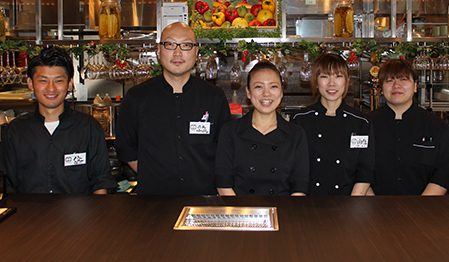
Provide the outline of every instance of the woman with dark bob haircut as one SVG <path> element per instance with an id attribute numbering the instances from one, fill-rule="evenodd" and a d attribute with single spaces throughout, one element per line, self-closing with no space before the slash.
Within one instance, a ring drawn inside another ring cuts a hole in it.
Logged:
<path id="1" fill-rule="evenodd" d="M 376 163 L 375 168 L 376 184 L 371 187 L 376 195 L 445 195 L 449 186 L 449 127 L 441 118 L 418 106 L 413 101 L 414 95 L 417 91 L 417 80 L 416 73 L 408 61 L 397 59 L 391 59 L 382 65 L 379 72 L 379 83 L 382 88 L 382 92 L 386 100 L 386 105 L 374 111 L 370 115 L 373 120 L 376 151 Z"/>
<path id="2" fill-rule="evenodd" d="M 255 108 L 241 118 L 230 122 L 224 125 L 221 130 L 217 149 L 215 179 L 217 188 L 220 195 L 232 196 L 239 195 L 306 195 L 309 175 L 306 135 L 303 129 L 286 121 L 278 114 L 276 110 L 280 103 L 283 96 L 283 89 L 279 72 L 273 64 L 267 61 L 261 61 L 252 68 L 248 75 L 248 84 L 246 88 L 247 96 Z"/>
<path id="3" fill-rule="evenodd" d="M 309 195 L 366 195 L 367 190 L 374 181 L 374 160 L 373 131 L 370 120 L 366 115 L 347 105 L 343 100 L 348 91 L 349 83 L 349 71 L 345 60 L 337 54 L 324 54 L 317 58 L 314 64 L 312 74 L 312 89 L 319 94 L 318 102 L 301 110 L 293 116 L 291 122 L 299 125 L 307 132 L 310 166 Z"/>

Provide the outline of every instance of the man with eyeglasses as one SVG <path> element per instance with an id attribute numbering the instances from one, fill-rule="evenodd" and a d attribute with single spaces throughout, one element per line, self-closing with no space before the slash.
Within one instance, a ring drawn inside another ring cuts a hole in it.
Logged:
<path id="1" fill-rule="evenodd" d="M 162 33 L 157 51 L 158 58 L 163 70 L 162 75 L 151 79 L 132 88 L 128 91 L 121 105 L 116 129 L 117 151 L 119 159 L 128 163 L 133 170 L 137 172 L 138 184 L 136 191 L 139 194 L 166 195 L 211 195 L 217 193 L 214 184 L 214 169 L 215 153 L 219 132 L 223 124 L 231 119 L 228 103 L 222 90 L 209 83 L 191 75 L 191 71 L 197 59 L 198 47 L 195 34 L 191 28 L 185 24 L 179 22 L 167 26 Z"/>

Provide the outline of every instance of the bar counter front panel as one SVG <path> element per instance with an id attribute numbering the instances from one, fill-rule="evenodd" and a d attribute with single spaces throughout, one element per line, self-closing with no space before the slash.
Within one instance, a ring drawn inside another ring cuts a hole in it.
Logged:
<path id="1" fill-rule="evenodd" d="M 362 197 L 230 197 L 208 196 L 181 197 L 173 196 L 87 195 L 12 194 L 8 200 L 0 203 L 0 207 L 17 207 L 17 212 L 0 224 L 0 261 L 449 261 L 449 197 L 390 196 Z M 279 231 L 274 232 L 234 231 L 177 231 L 172 228 L 184 206 L 226 206 L 277 207 L 279 222 Z"/>

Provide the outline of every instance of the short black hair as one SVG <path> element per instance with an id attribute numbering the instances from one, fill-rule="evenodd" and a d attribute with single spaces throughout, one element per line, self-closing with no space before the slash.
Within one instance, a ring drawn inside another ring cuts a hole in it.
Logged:
<path id="1" fill-rule="evenodd" d="M 266 70 L 271 70 L 277 73 L 282 84 L 282 78 L 279 71 L 276 66 L 269 61 L 267 60 L 263 60 L 254 65 L 254 66 L 250 71 L 248 74 L 247 79 L 247 84 L 248 90 L 250 87 L 250 83 L 251 75 L 258 71 L 268 69 Z"/>
<path id="2" fill-rule="evenodd" d="M 51 46 L 44 49 L 40 52 L 40 54 L 32 58 L 28 66 L 27 73 L 28 77 L 32 79 L 36 71 L 36 67 L 42 66 L 55 67 L 60 67 L 64 68 L 69 80 L 73 78 L 74 72 L 73 61 L 69 54 L 64 50 L 60 48 L 55 46 Z"/>

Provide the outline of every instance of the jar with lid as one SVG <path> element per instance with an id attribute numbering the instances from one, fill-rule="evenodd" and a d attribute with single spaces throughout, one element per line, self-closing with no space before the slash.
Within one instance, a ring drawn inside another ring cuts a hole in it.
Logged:
<path id="1" fill-rule="evenodd" d="M 102 0 L 100 5 L 99 30 L 99 35 L 100 39 L 120 39 L 121 19 L 121 11 L 120 0 Z"/>
<path id="2" fill-rule="evenodd" d="M 354 15 L 353 10 L 352 3 L 349 1 L 336 1 L 334 4 L 335 8 L 334 9 L 334 33 L 335 37 L 353 37 L 353 30 L 354 26 L 353 25 L 354 21 L 353 16 Z"/>
<path id="3" fill-rule="evenodd" d="M 0 41 L 5 41 L 6 37 L 6 29 L 5 16 L 5 12 L 3 8 L 0 8 Z"/>

